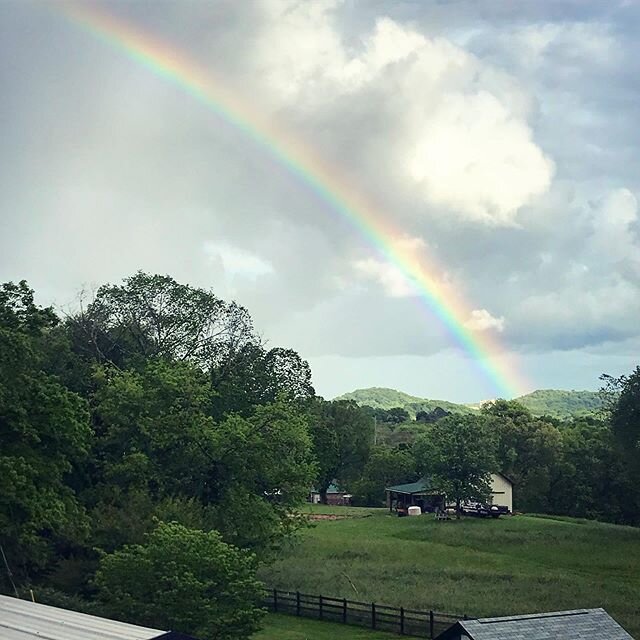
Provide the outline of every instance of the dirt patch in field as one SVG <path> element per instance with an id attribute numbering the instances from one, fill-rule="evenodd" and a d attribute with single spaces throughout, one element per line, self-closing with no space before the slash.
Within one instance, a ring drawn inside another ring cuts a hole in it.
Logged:
<path id="1" fill-rule="evenodd" d="M 361 514 L 354 513 L 350 514 L 309 514 L 308 516 L 309 520 L 313 521 L 330 520 L 330 521 L 348 519 L 364 518 L 371 517 L 371 514 Z"/>

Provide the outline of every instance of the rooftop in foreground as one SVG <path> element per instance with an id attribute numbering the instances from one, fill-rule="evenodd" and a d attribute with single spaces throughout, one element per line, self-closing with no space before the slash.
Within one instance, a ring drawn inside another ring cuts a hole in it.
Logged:
<path id="1" fill-rule="evenodd" d="M 33 602 L 12 597 L 0 595 L 0 639 L 5 640 L 153 640 L 188 640 L 189 637 L 177 633 L 139 626 Z"/>
<path id="2" fill-rule="evenodd" d="M 438 636 L 437 640 L 579 640 L 634 640 L 603 608 L 594 608 L 556 612 L 470 620 L 461 620 L 452 627 Z"/>

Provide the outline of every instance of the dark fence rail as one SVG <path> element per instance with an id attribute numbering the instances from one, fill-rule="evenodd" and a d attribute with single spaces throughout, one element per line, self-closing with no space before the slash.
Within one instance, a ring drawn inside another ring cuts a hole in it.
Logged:
<path id="1" fill-rule="evenodd" d="M 315 595 L 274 589 L 267 592 L 265 604 L 270 611 L 274 612 L 361 626 L 411 636 L 433 639 L 460 619 L 468 616 L 449 614 L 433 611 L 424 611 L 330 597 L 322 595 Z"/>

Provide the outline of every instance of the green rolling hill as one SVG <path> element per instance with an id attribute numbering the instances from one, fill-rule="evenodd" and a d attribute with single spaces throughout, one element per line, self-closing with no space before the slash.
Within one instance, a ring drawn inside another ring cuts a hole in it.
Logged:
<path id="1" fill-rule="evenodd" d="M 601 407 L 602 403 L 598 393 L 591 391 L 538 390 L 515 399 L 526 407 L 535 415 L 548 415 L 558 418 L 576 417 L 596 414 Z M 374 408 L 387 409 L 398 407 L 406 409 L 413 418 L 418 411 L 431 411 L 437 407 L 456 413 L 469 413 L 478 410 L 482 403 L 470 404 L 460 404 L 447 401 L 430 399 L 413 396 L 397 390 L 386 388 L 372 387 L 374 388 L 360 389 L 339 396 L 335 399 L 355 401 L 358 405 L 367 405 Z"/>

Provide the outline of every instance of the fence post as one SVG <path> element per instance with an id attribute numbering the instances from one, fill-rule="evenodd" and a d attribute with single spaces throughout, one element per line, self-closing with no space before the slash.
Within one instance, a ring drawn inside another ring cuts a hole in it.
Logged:
<path id="1" fill-rule="evenodd" d="M 433 639 L 434 635 L 434 614 L 433 610 L 430 610 L 429 615 L 430 634 L 429 638 Z"/>
<path id="2" fill-rule="evenodd" d="M 277 612 L 278 608 L 278 602 L 277 589 L 274 588 L 273 591 L 273 598 L 274 612 Z"/>
<path id="3" fill-rule="evenodd" d="M 371 625 L 372 629 L 376 630 L 376 608 L 375 603 L 372 602 L 371 607 Z"/>
<path id="4" fill-rule="evenodd" d="M 322 619 L 323 617 L 323 597 L 321 594 L 319 597 L 319 618 Z"/>
<path id="5" fill-rule="evenodd" d="M 400 634 L 404 636 L 405 631 L 404 626 L 404 608 L 400 606 Z"/>
<path id="6" fill-rule="evenodd" d="M 300 593 L 298 590 L 296 593 L 296 615 L 299 616 L 300 616 Z"/>
<path id="7" fill-rule="evenodd" d="M 343 603 L 342 620 L 343 624 L 346 624 L 347 620 L 347 602 L 346 598 L 343 598 Z"/>

